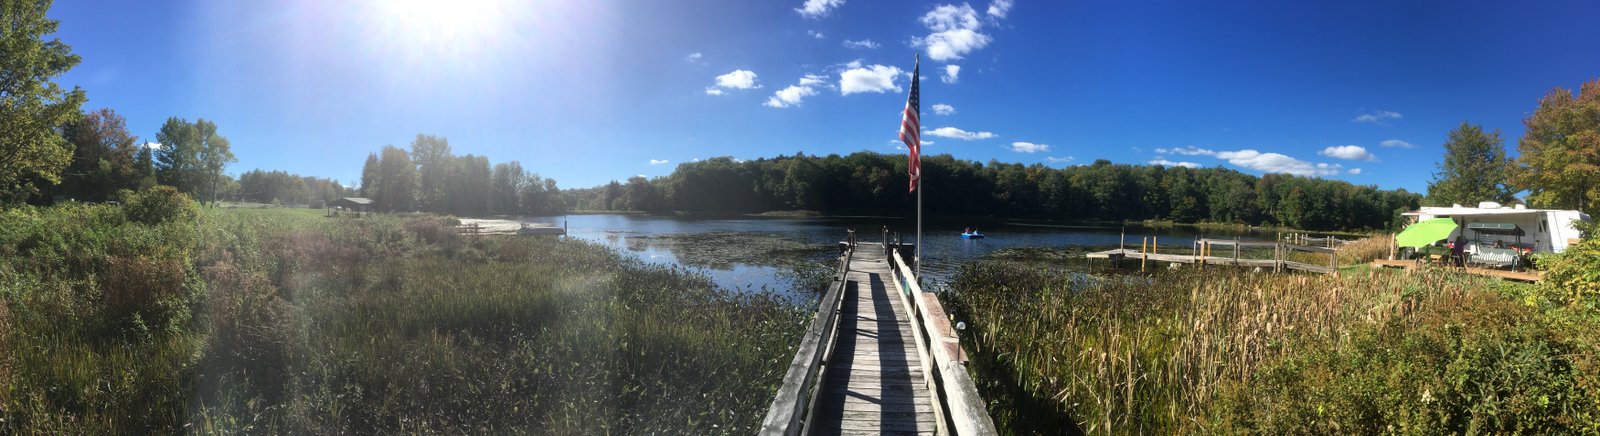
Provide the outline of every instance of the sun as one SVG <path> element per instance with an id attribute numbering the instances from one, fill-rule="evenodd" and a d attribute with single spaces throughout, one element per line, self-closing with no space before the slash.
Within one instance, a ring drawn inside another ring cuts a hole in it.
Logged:
<path id="1" fill-rule="evenodd" d="M 513 21 L 519 14 L 518 3 L 512 0 L 369 0 L 366 16 L 369 20 L 369 38 L 375 39 L 376 45 L 387 48 L 386 52 L 405 54 L 410 58 L 425 58 L 435 60 L 469 60 L 473 57 L 491 55 L 515 38 Z"/>

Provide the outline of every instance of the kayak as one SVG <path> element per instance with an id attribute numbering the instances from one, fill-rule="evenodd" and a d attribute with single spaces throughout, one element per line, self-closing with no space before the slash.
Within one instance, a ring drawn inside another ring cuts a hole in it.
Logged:
<path id="1" fill-rule="evenodd" d="M 980 232 L 972 232 L 970 233 L 962 233 L 960 237 L 967 239 L 982 239 L 986 236 Z"/>

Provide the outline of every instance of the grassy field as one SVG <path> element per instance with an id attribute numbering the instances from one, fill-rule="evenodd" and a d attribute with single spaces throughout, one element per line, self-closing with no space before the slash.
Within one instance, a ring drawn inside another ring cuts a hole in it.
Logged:
<path id="1" fill-rule="evenodd" d="M 1330 276 L 1253 273 L 1235 269 L 1181 270 L 1153 275 L 1115 275 L 1097 278 L 1005 260 L 989 260 L 965 266 L 946 295 L 953 313 L 971 326 L 963 340 L 974 355 L 970 366 L 998 424 L 1009 434 L 1051 434 L 1070 428 L 1097 434 L 1155 433 L 1371 434 L 1376 433 L 1596 433 L 1600 426 L 1600 318 L 1589 306 L 1568 303 L 1546 287 L 1505 283 L 1439 270 L 1413 275 L 1376 269 Z M 1357 262 L 1370 254 L 1348 256 Z"/>
<path id="2" fill-rule="evenodd" d="M 588 242 L 526 237 L 459 238 L 441 217 L 370 216 L 362 219 L 333 219 L 309 209 L 211 209 L 165 219 L 134 219 L 130 212 L 113 206 L 65 205 L 0 211 L 0 411 L 0 433 L 386 433 L 407 432 L 604 434 L 671 433 L 752 433 L 782 376 L 809 313 L 770 294 L 729 293 L 694 272 L 636 262 Z"/>

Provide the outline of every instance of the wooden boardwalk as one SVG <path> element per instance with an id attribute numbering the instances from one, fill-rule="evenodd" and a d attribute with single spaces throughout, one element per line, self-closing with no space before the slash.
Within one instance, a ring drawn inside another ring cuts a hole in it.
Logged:
<path id="1" fill-rule="evenodd" d="M 854 231 L 839 246 L 841 256 L 832 287 L 825 293 L 763 420 L 760 434 L 776 436 L 863 434 L 996 435 L 992 419 L 968 371 L 956 329 L 936 294 L 923 292 L 901 251 L 908 247 L 890 241 L 885 228 L 882 243 L 857 242 Z"/>
<path id="2" fill-rule="evenodd" d="M 808 427 L 809 434 L 932 434 L 935 430 L 934 404 L 929 391 L 907 309 L 897 295 L 902 291 L 891 273 L 891 266 L 882 249 L 865 249 L 855 252 L 846 274 L 847 286 L 841 302 L 837 337 L 818 392 L 812 421 Z"/>

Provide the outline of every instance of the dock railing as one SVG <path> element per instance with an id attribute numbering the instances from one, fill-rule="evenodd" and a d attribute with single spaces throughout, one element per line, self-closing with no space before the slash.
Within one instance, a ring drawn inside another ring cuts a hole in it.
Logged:
<path id="1" fill-rule="evenodd" d="M 820 302 L 817 313 L 809 326 L 762 423 L 760 435 L 799 435 L 806 422 L 811 421 L 811 413 L 814 409 L 817 387 L 826 367 L 825 363 L 832 353 L 838 326 L 838 313 L 847 282 L 846 277 L 855 247 L 855 231 L 850 231 L 832 284 Z"/>
<path id="2" fill-rule="evenodd" d="M 890 257 L 893 263 L 890 268 L 903 291 L 899 296 L 907 307 L 926 381 L 936 397 L 934 410 L 938 434 L 971 435 L 997 435 L 996 428 L 976 387 L 966 369 L 966 364 L 957 334 L 936 295 L 923 292 L 911 269 L 897 250 L 893 250 Z"/>

